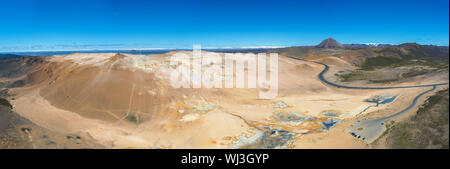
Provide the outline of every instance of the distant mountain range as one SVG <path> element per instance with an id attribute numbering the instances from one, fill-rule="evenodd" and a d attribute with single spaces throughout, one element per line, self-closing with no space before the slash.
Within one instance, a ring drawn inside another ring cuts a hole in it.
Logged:
<path id="1" fill-rule="evenodd" d="M 340 58 L 356 66 L 373 65 L 370 61 L 379 61 L 380 65 L 383 65 L 385 60 L 386 61 L 385 65 L 413 63 L 417 60 L 433 66 L 442 63 L 444 67 L 447 65 L 449 58 L 449 47 L 447 46 L 422 45 L 415 43 L 406 43 L 398 45 L 372 43 L 360 44 L 341 44 L 332 38 L 328 38 L 320 43 L 319 45 L 313 46 L 296 46 L 269 50 L 269 52 L 278 53 L 279 55 L 290 56 L 294 56 L 309 59 L 314 59 L 331 56 Z"/>
<path id="2" fill-rule="evenodd" d="M 338 42 L 334 39 L 333 38 L 329 38 L 324 40 L 318 45 L 314 47 L 321 48 L 336 48 L 353 47 L 377 47 L 394 46 L 391 44 L 373 43 L 369 43 L 355 44 L 342 44 Z"/>
<path id="3" fill-rule="evenodd" d="M 362 43 L 342 44 L 332 38 L 329 38 L 324 40 L 319 44 L 315 46 L 302 46 L 280 47 L 271 46 L 239 47 L 235 48 L 231 47 L 223 48 L 218 48 L 206 47 L 201 50 L 216 52 L 223 52 L 227 53 L 232 52 L 249 52 L 256 53 L 272 51 L 273 52 L 278 52 L 281 54 L 288 54 L 297 56 L 314 52 L 319 55 L 335 55 L 345 51 L 345 49 L 352 50 L 360 49 L 381 48 L 385 48 L 396 49 L 403 48 L 411 50 L 425 51 L 427 52 L 418 52 L 423 54 L 422 55 L 431 57 L 435 56 L 442 58 L 448 53 L 448 46 L 421 45 L 416 43 L 406 43 L 398 45 L 379 43 Z M 170 48 L 172 49 L 152 49 L 150 50 L 146 49 L 112 50 L 103 50 L 59 51 L 45 51 L 23 52 L 0 53 L 0 59 L 21 57 L 22 56 L 32 56 L 55 55 L 63 55 L 77 52 L 78 53 L 117 53 L 140 54 L 159 54 L 169 52 L 174 50 L 189 51 L 193 49 L 181 49 Z M 330 54 L 329 51 L 319 49 L 334 49 L 334 53 Z M 364 56 L 368 52 L 362 52 Z M 368 55 L 373 55 L 370 51 Z M 431 56 L 430 53 L 434 53 Z"/>
<path id="4" fill-rule="evenodd" d="M 342 46 L 347 47 L 382 47 L 389 46 L 393 46 L 392 44 L 388 44 L 376 43 L 364 43 L 360 44 L 345 44 Z"/>

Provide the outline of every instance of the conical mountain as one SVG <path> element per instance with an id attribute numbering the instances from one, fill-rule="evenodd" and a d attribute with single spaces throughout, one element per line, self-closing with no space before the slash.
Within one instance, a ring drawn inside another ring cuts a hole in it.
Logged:
<path id="1" fill-rule="evenodd" d="M 344 46 L 338 42 L 334 39 L 333 38 L 330 38 L 323 40 L 320 44 L 315 47 L 322 48 L 341 48 Z"/>

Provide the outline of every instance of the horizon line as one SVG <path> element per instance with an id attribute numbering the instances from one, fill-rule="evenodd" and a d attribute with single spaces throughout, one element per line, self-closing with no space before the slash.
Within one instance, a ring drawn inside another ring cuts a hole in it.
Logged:
<path id="1" fill-rule="evenodd" d="M 192 47 L 176 48 L 163 48 L 165 47 L 157 48 L 148 48 L 144 47 L 142 48 L 127 48 L 119 49 L 121 48 L 99 49 L 58 49 L 52 50 L 48 49 L 26 50 L 9 50 L 1 51 L 0 49 L 0 54 L 17 53 L 32 53 L 37 52 L 35 53 L 42 52 L 76 52 L 81 51 L 79 52 L 88 51 L 130 51 L 134 50 L 139 51 L 158 51 L 181 50 L 190 50 L 194 49 Z M 262 46 L 253 46 L 231 47 L 227 46 L 221 47 L 202 47 L 202 49 L 211 50 L 223 50 L 244 49 L 275 49 L 293 47 L 313 47 L 318 45 L 302 45 L 296 46 L 298 45 L 284 46 L 276 46 L 264 45 Z M 449 45 L 422 44 L 416 42 L 412 42 L 398 43 L 397 44 L 391 43 L 374 43 L 370 42 L 372 43 L 343 43 L 343 45 L 357 45 L 359 44 L 364 45 L 377 44 L 386 45 L 390 45 L 395 46 L 403 44 L 414 43 L 421 45 L 449 47 Z"/>

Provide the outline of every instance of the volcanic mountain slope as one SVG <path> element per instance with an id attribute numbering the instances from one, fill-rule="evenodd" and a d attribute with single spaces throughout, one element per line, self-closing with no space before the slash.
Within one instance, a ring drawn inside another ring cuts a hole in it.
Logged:
<path id="1" fill-rule="evenodd" d="M 22 56 L 19 55 L 11 54 L 0 54 L 0 59 L 14 58 L 18 58 Z"/>
<path id="2" fill-rule="evenodd" d="M 184 98 L 191 98 L 193 93 L 198 93 L 190 90 L 170 90 L 168 81 L 157 77 L 162 76 L 166 77 L 165 71 L 170 70 L 170 65 L 161 57 L 130 56 L 110 53 L 112 54 L 73 54 L 65 56 L 47 57 L 45 62 L 27 74 L 34 79 L 24 87 L 13 91 L 16 99 L 12 100 L 16 111 L 42 126 L 53 130 L 59 133 L 76 134 L 83 134 L 85 130 L 96 138 L 103 137 L 99 139 L 102 144 L 108 147 L 128 146 L 137 147 L 143 147 L 141 138 L 122 130 L 128 129 L 132 132 L 137 132 L 141 133 L 153 131 L 147 136 L 152 136 L 150 140 L 157 141 L 159 131 L 166 133 L 173 128 L 181 128 L 176 124 L 197 119 L 200 114 L 191 114 L 196 107 L 183 107 L 185 104 L 207 104 L 203 98 L 198 97 L 195 103 L 186 103 Z M 198 111 L 210 111 L 209 107 L 205 105 L 206 109 L 200 106 Z M 214 92 L 208 92 L 216 98 L 220 93 Z M 150 147 L 157 143 L 151 144 L 146 142 L 145 147 Z M 115 124 L 122 127 L 117 129 Z M 177 135 L 172 133 L 168 137 Z M 156 72 L 152 69 L 161 69 Z"/>
<path id="3" fill-rule="evenodd" d="M 0 59 L 0 87 L 5 87 L 9 88 L 20 87 L 28 83 L 32 80 L 28 73 L 36 68 L 42 63 L 45 61 L 41 58 L 35 57 L 18 57 L 20 58 Z"/>
<path id="4" fill-rule="evenodd" d="M 146 55 L 137 55 L 110 53 L 79 53 L 41 57 L 32 62 L 23 59 L 19 67 L 4 68 L 0 73 L 4 74 L 20 68 L 16 76 L 4 77 L 3 82 L 8 83 L 29 79 L 21 86 L 6 86 L 5 96 L 14 107 L 13 111 L 33 124 L 31 132 L 45 131 L 47 136 L 53 139 L 56 145 L 68 145 L 65 141 L 70 140 L 91 148 L 257 148 L 288 148 L 294 145 L 301 147 L 314 143 L 298 138 L 304 135 L 327 132 L 330 127 L 343 128 L 336 121 L 350 121 L 371 111 L 360 113 L 372 104 L 363 100 L 380 95 L 384 96 L 401 95 L 406 92 L 420 91 L 415 89 L 382 91 L 368 91 L 364 92 L 343 90 L 327 86 L 318 80 L 317 74 L 323 70 L 323 66 L 310 62 L 295 60 L 283 56 L 279 56 L 279 90 L 277 98 L 263 100 L 258 98 L 259 88 L 244 88 L 240 89 L 214 88 L 209 89 L 173 88 L 170 83 L 170 73 L 177 68 L 190 69 L 187 65 L 170 64 L 170 56 L 177 53 L 192 55 L 191 52 L 175 51 L 164 54 Z M 322 57 L 315 60 L 329 64 L 334 71 L 352 67 L 348 62 L 336 57 Z M 347 146 L 363 147 L 365 146 L 340 129 L 329 132 L 338 132 L 339 137 L 344 139 L 346 144 L 336 146 Z M 409 97 L 400 97 L 392 106 L 402 106 Z M 374 111 L 384 111 L 387 105 L 381 105 L 369 110 Z M 33 144 L 39 144 L 40 137 L 34 135 Z M 422 81 L 407 81 L 408 84 L 424 83 Z M 4 63 L 19 61 L 7 59 Z M 433 76 L 435 82 L 441 76 Z M 206 68 L 216 65 L 201 65 Z M 58 139 L 65 136 L 68 140 Z M 202 52 L 203 56 L 211 52 Z"/>
<path id="5" fill-rule="evenodd" d="M 323 40 L 320 44 L 315 47 L 319 48 L 343 48 L 344 46 L 338 42 L 336 40 L 332 38 L 328 38 L 328 39 Z"/>

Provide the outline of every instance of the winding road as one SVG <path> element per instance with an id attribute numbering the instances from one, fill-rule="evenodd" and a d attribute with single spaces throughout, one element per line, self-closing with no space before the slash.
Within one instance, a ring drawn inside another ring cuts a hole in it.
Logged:
<path id="1" fill-rule="evenodd" d="M 448 82 L 444 83 L 428 84 L 424 85 L 402 86 L 378 87 L 369 87 L 351 86 L 347 86 L 339 84 L 334 83 L 329 81 L 324 78 L 324 74 L 329 71 L 329 66 L 323 63 L 315 61 L 311 61 L 291 56 L 287 56 L 287 57 L 298 60 L 316 63 L 324 66 L 325 68 L 319 73 L 318 78 L 324 83 L 335 87 L 348 89 L 367 90 L 391 89 L 408 88 L 412 88 L 433 87 L 430 89 L 422 92 L 415 97 L 410 105 L 404 109 L 396 113 L 386 117 L 374 119 L 365 120 L 354 123 L 350 129 L 350 134 L 355 137 L 362 140 L 366 141 L 370 143 L 377 139 L 386 129 L 385 125 L 385 121 L 396 117 L 413 108 L 417 103 L 420 97 L 434 90 L 439 86 L 444 85 L 448 85 Z"/>
<path id="2" fill-rule="evenodd" d="M 293 59 L 299 60 L 316 63 L 317 64 L 323 65 L 325 68 L 319 73 L 318 78 L 323 82 L 329 85 L 340 88 L 351 89 L 355 89 L 368 90 L 373 89 L 377 90 L 382 89 L 390 89 L 409 88 L 429 87 L 444 85 L 448 85 L 449 84 L 448 82 L 444 83 L 431 84 L 421 85 L 405 86 L 401 86 L 381 87 L 367 87 L 351 86 L 347 86 L 334 83 L 329 81 L 324 78 L 324 74 L 328 72 L 329 68 L 329 66 L 323 63 L 315 61 L 311 61 L 303 59 L 290 56 L 286 56 Z"/>

